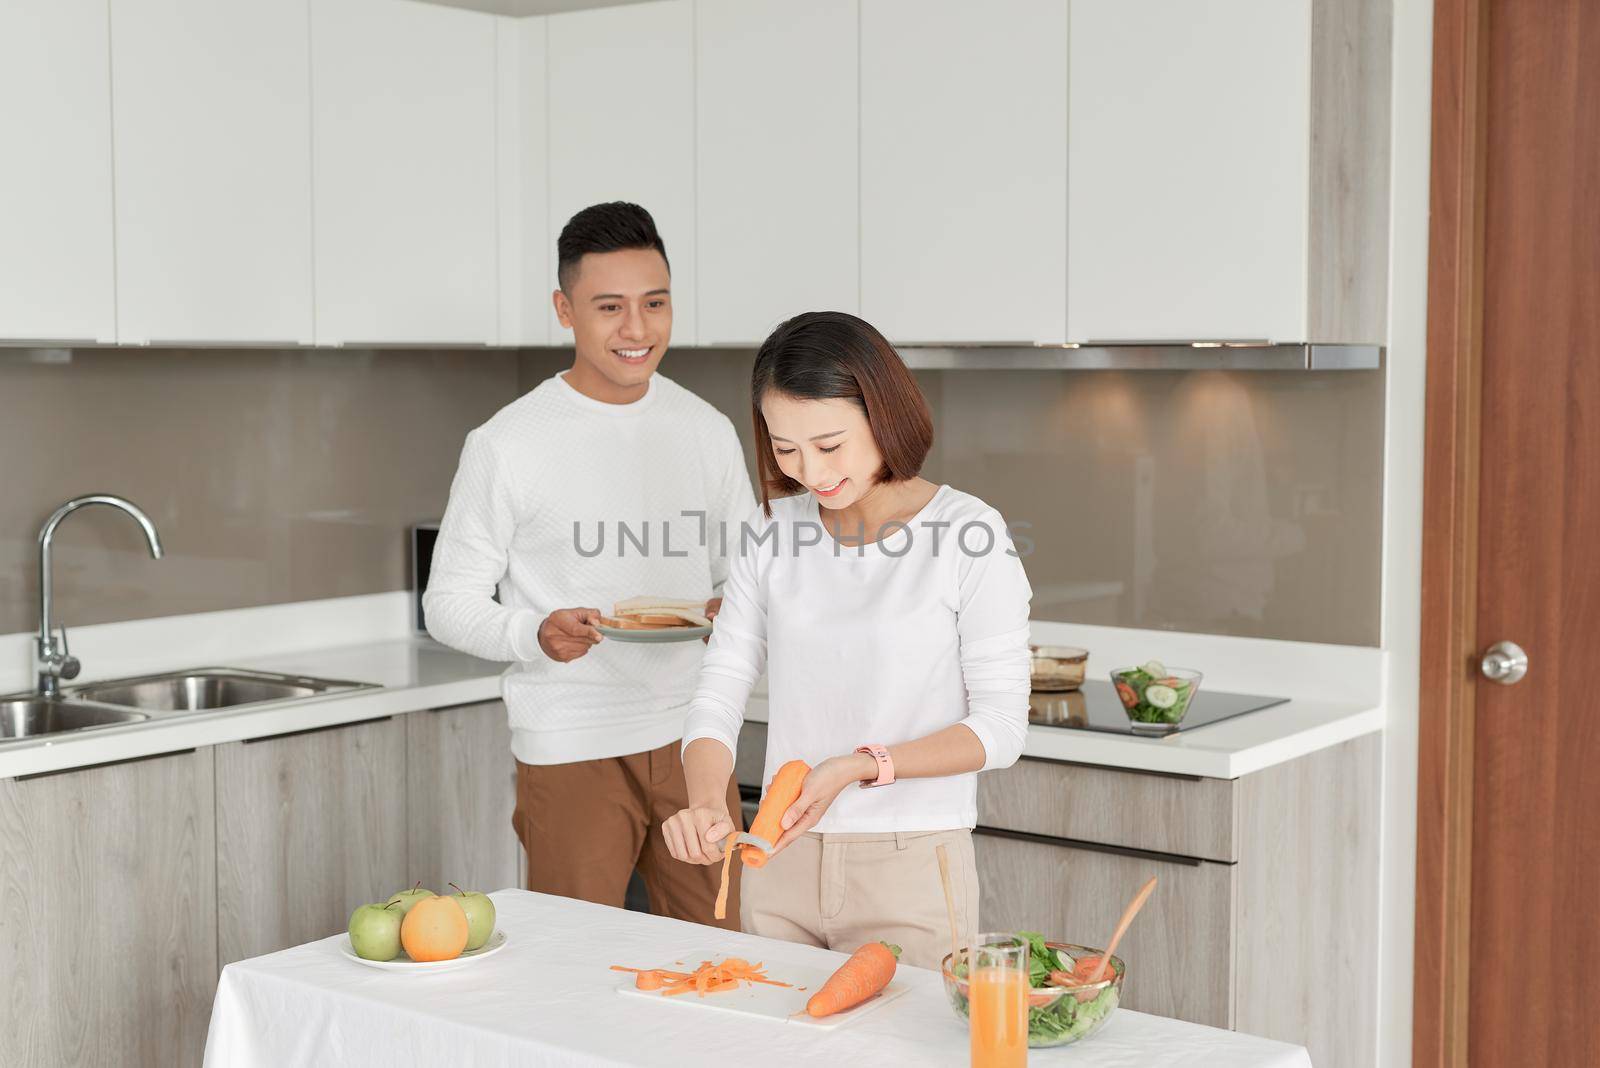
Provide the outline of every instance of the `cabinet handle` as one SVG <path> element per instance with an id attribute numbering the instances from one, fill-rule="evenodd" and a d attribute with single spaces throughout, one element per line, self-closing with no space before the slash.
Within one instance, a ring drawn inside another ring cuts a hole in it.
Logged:
<path id="1" fill-rule="evenodd" d="M 243 739 L 242 744 L 247 745 L 312 734 L 385 722 L 394 719 L 393 714 L 369 719 L 338 723 L 284 732 L 258 737 Z"/>
<path id="2" fill-rule="evenodd" d="M 1062 848 L 1069 848 L 1194 867 L 1198 867 L 1204 862 L 1199 858 L 1129 847 L 1111 845 L 983 826 L 977 826 L 973 833 Z"/>
<path id="3" fill-rule="evenodd" d="M 22 782 L 117 766 L 192 754 L 196 752 L 195 748 L 186 749 L 118 760 L 14 776 L 13 782 Z"/>

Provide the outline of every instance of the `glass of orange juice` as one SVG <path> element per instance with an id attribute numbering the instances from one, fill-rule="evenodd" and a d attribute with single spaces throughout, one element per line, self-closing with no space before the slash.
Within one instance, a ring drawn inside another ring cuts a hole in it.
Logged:
<path id="1" fill-rule="evenodd" d="M 971 1065 L 975 1068 L 1022 1068 L 1027 1062 L 1028 1038 L 1029 944 L 1009 933 L 981 934 L 969 952 L 973 966 L 968 970 L 968 995 Z"/>

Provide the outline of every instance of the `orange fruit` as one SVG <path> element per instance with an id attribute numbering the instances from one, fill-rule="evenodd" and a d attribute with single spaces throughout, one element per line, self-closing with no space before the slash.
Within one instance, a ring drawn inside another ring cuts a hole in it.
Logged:
<path id="1" fill-rule="evenodd" d="M 437 961 L 454 959 L 462 953 L 469 938 L 469 924 L 465 911 L 452 897 L 442 896 L 422 899 L 412 906 L 402 922 L 400 936 L 402 945 L 408 955 L 415 961 Z"/>

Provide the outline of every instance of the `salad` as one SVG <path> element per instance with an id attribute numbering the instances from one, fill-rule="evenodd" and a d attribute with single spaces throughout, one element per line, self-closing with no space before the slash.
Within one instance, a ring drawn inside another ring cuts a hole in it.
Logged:
<path id="1" fill-rule="evenodd" d="M 1017 940 L 1028 943 L 1031 992 L 1029 996 L 1028 1028 L 1030 1048 L 1070 1044 L 1096 1032 L 1118 1005 L 1123 974 L 1122 961 L 1115 957 L 1099 983 L 1084 989 L 1099 960 L 1099 954 L 1085 947 L 1046 942 L 1038 932 L 1018 932 Z M 969 1014 L 964 983 L 968 969 L 964 962 L 954 967 L 955 983 L 946 972 L 946 985 L 954 1010 L 964 1018 Z"/>
<path id="2" fill-rule="evenodd" d="M 1110 674 L 1117 693 L 1130 719 L 1137 724 L 1175 725 L 1182 720 L 1198 686 L 1200 675 L 1196 672 L 1168 668 L 1158 660 L 1152 660 L 1139 667 L 1116 670 Z"/>

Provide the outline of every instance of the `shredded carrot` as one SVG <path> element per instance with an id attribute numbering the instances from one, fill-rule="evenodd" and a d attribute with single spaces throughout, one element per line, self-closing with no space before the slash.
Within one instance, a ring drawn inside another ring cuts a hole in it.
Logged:
<path id="1" fill-rule="evenodd" d="M 703 961 L 692 973 L 673 972 L 659 969 L 642 969 L 613 965 L 612 970 L 635 973 L 638 977 L 635 985 L 640 989 L 660 989 L 665 996 L 675 996 L 692 992 L 701 998 L 707 994 L 737 989 L 745 982 L 785 987 L 792 985 L 767 977 L 761 963 L 752 964 L 742 958 L 727 958 L 720 962 Z"/>

